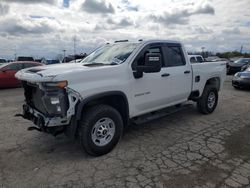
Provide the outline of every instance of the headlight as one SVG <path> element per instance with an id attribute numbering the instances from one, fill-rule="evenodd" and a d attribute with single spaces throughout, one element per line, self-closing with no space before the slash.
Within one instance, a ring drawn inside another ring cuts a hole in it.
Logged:
<path id="1" fill-rule="evenodd" d="M 43 97 L 42 98 L 43 103 L 46 110 L 49 115 L 54 116 L 52 115 L 62 116 L 66 116 L 66 114 L 68 107 L 69 103 L 68 101 L 67 92 L 63 89 L 59 87 L 58 88 L 58 83 L 54 83 L 50 82 L 52 83 L 45 83 L 43 84 L 45 88 Z"/>
<path id="2" fill-rule="evenodd" d="M 44 85 L 46 87 L 56 87 L 63 88 L 67 87 L 68 83 L 66 80 L 65 81 L 55 82 L 45 82 Z"/>
<path id="3" fill-rule="evenodd" d="M 238 72 L 233 76 L 238 77 L 240 77 L 240 73 Z"/>

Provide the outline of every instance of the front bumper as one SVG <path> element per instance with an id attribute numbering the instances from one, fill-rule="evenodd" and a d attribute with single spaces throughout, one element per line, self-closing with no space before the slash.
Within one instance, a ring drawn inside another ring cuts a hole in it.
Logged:
<path id="1" fill-rule="evenodd" d="M 68 125 L 70 122 L 70 118 L 66 117 L 63 118 L 59 117 L 51 117 L 53 118 L 48 117 L 35 109 L 26 104 L 24 104 L 23 107 L 23 117 L 26 119 L 30 120 L 42 130 L 46 127 L 52 127 Z"/>
<path id="2" fill-rule="evenodd" d="M 250 88 L 250 78 L 249 80 L 245 79 L 233 79 L 232 81 L 232 85 L 236 87 L 243 87 Z"/>

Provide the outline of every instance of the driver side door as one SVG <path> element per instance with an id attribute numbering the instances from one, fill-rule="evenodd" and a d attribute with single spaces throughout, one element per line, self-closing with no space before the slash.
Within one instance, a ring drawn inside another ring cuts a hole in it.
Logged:
<path id="1" fill-rule="evenodd" d="M 132 64 L 132 70 L 138 65 L 144 65 L 145 61 L 145 57 L 147 53 L 160 53 L 162 58 L 162 66 L 160 72 L 152 73 L 143 73 L 142 77 L 138 79 L 134 78 L 131 81 L 131 103 L 133 111 L 131 111 L 132 115 L 135 116 L 147 113 L 161 108 L 165 106 L 171 102 L 171 92 L 169 88 L 170 82 L 168 78 L 167 69 L 165 61 L 163 54 L 163 48 L 164 44 L 158 43 L 154 43 L 156 44 L 151 44 L 146 46 L 137 56 Z"/>

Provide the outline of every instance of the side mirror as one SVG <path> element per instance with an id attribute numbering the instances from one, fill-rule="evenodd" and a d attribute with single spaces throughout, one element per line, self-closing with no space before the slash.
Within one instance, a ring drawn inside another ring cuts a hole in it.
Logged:
<path id="1" fill-rule="evenodd" d="M 160 53 L 147 53 L 145 56 L 145 65 L 139 66 L 138 65 L 136 69 L 140 72 L 151 73 L 157 72 L 160 72 L 162 65 L 162 58 Z"/>

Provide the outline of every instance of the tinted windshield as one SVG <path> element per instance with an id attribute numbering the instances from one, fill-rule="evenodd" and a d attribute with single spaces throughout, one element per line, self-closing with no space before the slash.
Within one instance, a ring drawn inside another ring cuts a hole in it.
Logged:
<path id="1" fill-rule="evenodd" d="M 250 59 L 240 59 L 233 62 L 237 64 L 238 63 L 250 63 Z"/>
<path id="2" fill-rule="evenodd" d="M 84 59 L 81 63 L 88 64 L 93 64 L 97 63 L 108 64 L 114 63 L 115 64 L 120 64 L 124 62 L 130 55 L 134 50 L 137 47 L 138 43 L 115 43 L 113 44 L 108 44 L 96 50 Z"/>

